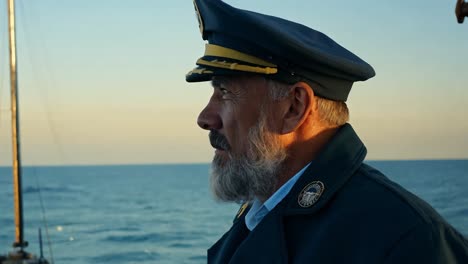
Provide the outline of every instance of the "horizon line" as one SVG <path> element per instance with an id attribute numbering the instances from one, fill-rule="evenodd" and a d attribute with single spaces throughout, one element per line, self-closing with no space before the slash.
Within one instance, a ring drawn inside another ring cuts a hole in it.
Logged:
<path id="1" fill-rule="evenodd" d="M 156 162 L 154 163 L 110 163 L 94 164 L 90 163 L 84 164 L 31 164 L 23 165 L 22 168 L 33 167 L 95 167 L 118 166 L 126 167 L 133 166 L 175 166 L 198 165 L 208 165 L 212 162 L 170 162 L 160 163 Z M 468 158 L 422 158 L 420 159 L 365 159 L 364 162 L 395 162 L 418 161 L 468 161 Z M 0 168 L 11 168 L 11 165 L 0 165 Z"/>

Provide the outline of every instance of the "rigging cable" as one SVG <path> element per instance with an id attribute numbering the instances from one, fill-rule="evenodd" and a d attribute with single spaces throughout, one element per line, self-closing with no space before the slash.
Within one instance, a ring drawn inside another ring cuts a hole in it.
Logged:
<path id="1" fill-rule="evenodd" d="M 43 61 L 44 69 L 46 78 L 44 81 L 45 84 L 42 90 L 38 93 L 41 95 L 43 103 L 42 105 L 44 109 L 49 131 L 50 131 L 51 135 L 60 157 L 63 159 L 62 164 L 64 160 L 66 160 L 64 152 L 62 146 L 60 138 L 55 128 L 54 122 L 51 117 L 52 116 L 52 112 L 49 106 L 50 105 L 49 94 L 47 89 L 51 87 L 57 87 L 56 83 L 44 60 Z M 28 37 L 31 35 L 28 30 L 28 27 L 23 27 L 25 34 L 25 45 L 28 46 L 28 50 L 32 50 L 29 44 L 32 43 Z M 43 41 L 39 41 L 38 44 L 43 51 L 42 53 L 46 57 L 51 57 L 48 54 L 46 45 Z M 34 78 L 36 84 L 41 83 L 39 80 L 39 75 L 36 71 L 34 67 L 31 67 L 32 74 Z M 34 25 L 37 27 L 36 32 L 39 32 L 39 35 L 43 35 L 40 25 L 40 21 L 39 17 L 37 18 L 38 22 Z M 22 1 L 18 1 L 22 10 L 25 10 L 23 6 Z M 32 64 L 32 56 L 28 56 L 31 66 Z M 31 24 L 28 20 L 25 23 Z M 23 17 L 29 17 L 28 15 Z M 39 85 L 36 85 L 35 88 Z"/>
<path id="2" fill-rule="evenodd" d="M 36 177 L 36 184 L 38 191 L 39 198 L 41 209 L 43 221 L 45 229 L 46 237 L 50 256 L 50 260 L 51 264 L 53 264 L 54 260 L 51 240 L 50 238 L 48 225 L 45 208 L 42 197 L 40 182 L 36 172 L 36 168 L 34 168 L 34 173 Z M 59 152 L 63 153 L 60 148 L 60 144 L 58 144 L 57 136 L 54 129 L 52 127 L 52 122 L 50 118 L 50 109 L 46 107 L 48 125 L 51 132 L 53 136 L 55 142 L 59 147 Z M 19 23 L 22 27 L 24 33 L 25 31 L 25 40 L 26 38 L 25 44 L 29 49 L 27 50 L 33 50 L 29 46 L 30 40 L 29 42 L 28 36 L 30 35 L 27 29 L 28 27 L 24 26 Z M 34 67 L 31 67 L 37 85 L 39 82 L 38 74 L 34 71 Z M 18 1 L 20 6 L 19 11 L 20 13 L 25 9 L 23 5 L 22 1 Z M 32 60 L 30 56 L 27 56 L 30 62 L 30 66 Z M 22 17 L 26 19 L 28 16 L 21 14 Z M 46 97 L 46 101 L 48 101 L 47 99 Z"/>
<path id="3" fill-rule="evenodd" d="M 0 58 L 5 58 L 7 57 L 6 52 L 4 55 L 2 51 L 6 51 L 7 49 L 6 45 L 5 47 L 1 46 L 1 44 L 6 43 L 7 43 L 6 38 L 7 36 L 6 27 L 1 27 L 0 32 L 0 54 Z M 2 127 L 2 114 L 4 111 L 8 111 L 8 109 L 1 109 L 2 105 L 3 91 L 4 87 L 6 87 L 5 83 L 7 79 L 8 78 L 1 78 L 0 85 L 0 130 Z M 5 59 L 5 63 L 0 62 L 0 72 L 1 76 L 8 76 L 7 72 L 6 74 L 7 67 L 5 67 L 7 64 Z M 6 21 L 1 21 L 5 22 L 6 25 Z M 3 11 L 3 7 L 2 5 L 2 9 Z"/>
<path id="4" fill-rule="evenodd" d="M 38 191 L 39 200 L 42 213 L 42 216 L 46 234 L 49 251 L 50 257 L 50 264 L 54 264 L 54 260 L 53 253 L 52 249 L 51 242 L 48 229 L 48 221 L 47 221 L 45 209 L 42 196 L 41 188 L 39 182 L 39 178 L 37 175 L 36 171 L 36 167 L 34 167 L 33 172 L 35 176 L 36 180 L 36 187 Z M 41 256 L 42 254 L 42 247 L 41 249 Z"/>

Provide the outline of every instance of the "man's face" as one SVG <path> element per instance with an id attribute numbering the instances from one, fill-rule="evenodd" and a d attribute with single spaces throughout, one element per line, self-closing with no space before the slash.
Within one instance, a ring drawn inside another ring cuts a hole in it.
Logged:
<path id="1" fill-rule="evenodd" d="M 214 92 L 208 104 L 198 117 L 198 124 L 202 128 L 210 131 L 210 143 L 216 149 L 212 167 L 211 183 L 214 194 L 220 200 L 240 202 L 253 199 L 255 197 L 261 198 L 268 197 L 276 187 L 277 175 L 280 166 L 285 157 L 285 151 L 278 136 L 269 130 L 268 120 L 271 120 L 271 109 L 274 103 L 269 97 L 267 83 L 262 77 L 230 77 L 228 78 L 216 78 L 212 81 Z"/>
<path id="2" fill-rule="evenodd" d="M 208 104 L 198 117 L 198 123 L 201 128 L 223 135 L 227 140 L 228 145 L 214 145 L 215 150 L 215 155 L 220 157 L 227 161 L 229 154 L 234 156 L 245 155 L 245 151 L 247 146 L 247 137 L 249 129 L 255 125 L 259 119 L 262 104 L 265 100 L 267 93 L 266 83 L 263 79 L 255 77 L 215 77 L 212 82 L 213 89 L 213 93 Z"/>

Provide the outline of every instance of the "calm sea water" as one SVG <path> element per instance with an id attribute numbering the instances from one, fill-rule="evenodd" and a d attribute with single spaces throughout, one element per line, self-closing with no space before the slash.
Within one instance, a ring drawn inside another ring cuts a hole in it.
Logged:
<path id="1" fill-rule="evenodd" d="M 31 245 L 27 248 L 30 252 L 38 253 L 37 228 L 44 225 L 40 202 L 41 196 L 44 204 L 55 263 L 77 264 L 100 263 L 206 263 L 206 251 L 229 227 L 238 206 L 233 204 L 222 204 L 214 202 L 208 188 L 208 164 L 191 165 L 90 166 L 44 167 L 27 167 L 24 171 L 24 203 L 26 232 L 25 237 Z M 454 226 L 468 237 L 468 159 L 458 161 L 399 161 L 367 162 L 383 171 L 389 177 L 426 200 Z M 10 246 L 14 239 L 11 172 L 11 168 L 0 168 L 0 253 L 4 254 L 11 250 Z M 49 258 L 49 248 L 45 246 L 45 255 Z"/>

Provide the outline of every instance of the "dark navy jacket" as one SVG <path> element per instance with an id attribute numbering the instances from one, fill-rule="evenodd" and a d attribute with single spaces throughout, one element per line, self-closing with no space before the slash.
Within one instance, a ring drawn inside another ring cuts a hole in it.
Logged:
<path id="1" fill-rule="evenodd" d="M 214 245 L 208 251 L 208 263 L 348 263 L 468 263 L 468 241 L 449 224 L 425 202 L 388 179 L 377 170 L 363 163 L 366 153 L 366 149 L 349 124 L 342 127 L 322 152 L 310 165 L 286 197 L 251 232 L 246 228 L 244 218 L 248 210 L 241 210 L 230 230 Z M 315 204 L 307 208 L 301 207 L 298 202 L 298 197 L 303 188 L 313 181 L 321 181 L 324 185 L 324 191 Z"/>

